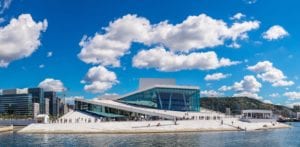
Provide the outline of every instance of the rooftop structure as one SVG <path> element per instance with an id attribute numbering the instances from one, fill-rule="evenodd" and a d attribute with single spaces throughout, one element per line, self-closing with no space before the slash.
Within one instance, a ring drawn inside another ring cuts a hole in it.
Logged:
<path id="1" fill-rule="evenodd" d="M 139 81 L 139 89 L 143 89 L 157 85 L 176 85 L 176 80 L 174 79 L 168 79 L 152 78 L 141 78 Z"/>
<path id="2" fill-rule="evenodd" d="M 7 95 L 22 94 L 28 94 L 28 89 L 26 88 L 22 89 L 7 89 L 2 91 L 2 95 Z"/>

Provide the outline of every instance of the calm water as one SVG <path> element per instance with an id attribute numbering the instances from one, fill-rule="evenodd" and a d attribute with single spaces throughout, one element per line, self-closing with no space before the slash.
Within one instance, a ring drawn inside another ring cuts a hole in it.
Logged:
<path id="1" fill-rule="evenodd" d="M 162 134 L 89 134 L 28 134 L 6 133 L 0 134 L 0 147 L 5 146 L 81 146 L 123 146 L 160 146 L 164 147 L 168 146 L 172 147 L 177 146 L 185 146 L 192 147 L 190 146 L 219 147 L 278 147 L 300 147 L 300 123 L 293 123 L 294 128 L 288 129 L 283 129 L 263 131 L 243 132 L 213 132 L 191 133 Z"/>

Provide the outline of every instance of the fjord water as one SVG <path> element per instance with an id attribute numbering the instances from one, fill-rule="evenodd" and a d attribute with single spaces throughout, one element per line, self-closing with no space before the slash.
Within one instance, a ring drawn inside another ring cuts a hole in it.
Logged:
<path id="1" fill-rule="evenodd" d="M 292 123 L 293 128 L 255 131 L 239 132 L 208 132 L 188 133 L 184 133 L 140 134 L 29 134 L 7 133 L 0 133 L 0 147 L 5 146 L 81 146 L 118 146 L 122 147 L 127 146 L 168 146 L 172 147 L 177 146 L 185 146 L 190 147 L 194 146 L 213 147 L 277 147 L 300 147 L 300 123 Z"/>

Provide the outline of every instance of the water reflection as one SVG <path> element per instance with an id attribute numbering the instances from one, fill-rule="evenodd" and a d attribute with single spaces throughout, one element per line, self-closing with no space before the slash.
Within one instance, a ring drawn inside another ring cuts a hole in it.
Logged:
<path id="1" fill-rule="evenodd" d="M 269 147 L 267 146 L 275 147 L 300 146 L 300 123 L 293 123 L 294 127 L 291 129 L 282 129 L 265 131 L 233 132 L 206 132 L 196 133 L 152 134 L 28 134 L 6 133 L 0 133 L 0 146 L 113 146 L 111 147 L 118 146 L 122 147 L 131 146 L 161 146 L 165 147 L 184 146 L 195 147 L 193 146 L 218 147 Z"/>

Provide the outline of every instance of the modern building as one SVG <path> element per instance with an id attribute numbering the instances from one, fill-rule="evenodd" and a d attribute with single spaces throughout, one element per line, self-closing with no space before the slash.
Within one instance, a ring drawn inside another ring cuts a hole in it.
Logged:
<path id="1" fill-rule="evenodd" d="M 49 107 L 50 107 L 49 103 L 49 99 L 47 98 L 45 98 L 45 113 L 43 114 L 49 115 Z"/>
<path id="2" fill-rule="evenodd" d="M 300 112 L 297 112 L 296 115 L 296 119 L 299 120 L 300 120 Z"/>
<path id="3" fill-rule="evenodd" d="M 49 99 L 49 113 L 51 116 L 55 116 L 55 117 L 59 116 L 59 99 L 56 94 L 56 92 L 51 91 L 47 91 L 45 92 L 44 93 L 44 97 Z"/>
<path id="4" fill-rule="evenodd" d="M 49 114 L 53 116 L 58 117 L 59 115 L 59 98 L 57 97 L 55 92 L 46 92 L 41 88 L 26 88 L 24 89 L 11 89 L 3 90 L 1 95 L 0 93 L 0 115 L 6 115 L 18 117 L 31 117 L 35 118 L 37 115 L 42 114 Z"/>
<path id="5" fill-rule="evenodd" d="M 29 88 L 28 90 L 28 94 L 29 92 L 32 96 L 32 99 L 33 103 L 39 103 L 40 113 L 40 114 L 44 114 L 45 112 L 45 103 L 44 94 L 44 90 L 41 88 Z"/>
<path id="6" fill-rule="evenodd" d="M 91 113 L 103 117 L 117 119 L 122 120 L 126 119 L 127 120 L 143 118 L 149 118 L 153 119 L 158 118 L 169 119 L 182 118 L 189 114 L 200 112 L 200 91 L 199 87 L 193 86 L 182 86 L 176 85 L 175 80 L 171 79 L 140 79 L 139 84 L 139 89 L 133 92 L 124 95 L 111 98 L 101 99 L 95 100 L 75 99 L 75 110 L 83 111 L 89 113 Z"/>
<path id="7" fill-rule="evenodd" d="M 33 108 L 32 95 L 30 94 L 15 94 L 7 92 L 4 89 L 3 94 L 4 95 L 0 95 L 0 115 L 4 115 L 21 116 L 32 116 L 33 114 Z"/>
<path id="8" fill-rule="evenodd" d="M 295 112 L 300 112 L 300 105 L 294 105 L 293 108 Z"/>
<path id="9" fill-rule="evenodd" d="M 252 122 L 260 122 L 271 121 L 275 122 L 276 121 L 275 116 L 274 116 L 272 111 L 270 110 L 242 110 L 242 116 L 241 120 L 243 121 Z"/>
<path id="10" fill-rule="evenodd" d="M 39 107 L 39 103 L 33 103 L 33 118 L 36 118 L 40 113 L 39 112 L 40 108 Z"/>

